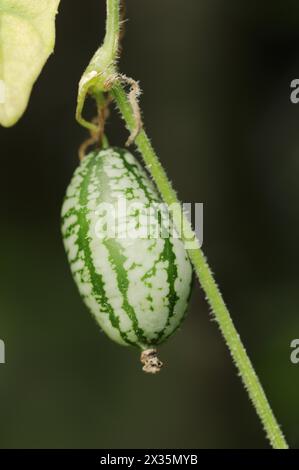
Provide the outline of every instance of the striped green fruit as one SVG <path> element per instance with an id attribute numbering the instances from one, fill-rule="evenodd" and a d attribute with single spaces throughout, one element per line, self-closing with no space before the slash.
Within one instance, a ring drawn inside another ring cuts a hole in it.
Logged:
<path id="1" fill-rule="evenodd" d="M 62 210 L 62 231 L 64 243 L 73 276 L 85 303 L 95 317 L 104 332 L 113 340 L 123 345 L 135 345 L 143 350 L 163 342 L 179 327 L 185 314 L 191 289 L 192 271 L 188 257 L 181 240 L 169 231 L 168 236 L 153 237 L 152 233 L 141 236 L 148 220 L 136 210 L 136 206 L 148 208 L 161 204 L 161 199 L 152 182 L 135 158 L 128 151 L 115 148 L 111 148 L 88 154 L 77 169 L 67 190 Z M 151 221 L 163 223 L 167 218 L 168 212 L 165 207 L 154 212 Z M 107 228 L 111 229 L 114 220 L 118 233 L 107 233 Z M 127 212 L 118 209 L 127 205 Z"/>

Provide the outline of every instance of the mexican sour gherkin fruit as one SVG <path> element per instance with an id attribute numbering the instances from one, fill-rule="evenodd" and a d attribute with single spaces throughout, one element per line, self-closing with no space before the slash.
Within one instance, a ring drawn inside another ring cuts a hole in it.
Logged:
<path id="1" fill-rule="evenodd" d="M 62 231 L 64 243 L 73 276 L 83 300 L 96 319 L 103 331 L 113 340 L 122 345 L 136 345 L 143 351 L 142 360 L 146 371 L 157 372 L 161 366 L 156 356 L 154 347 L 172 335 L 182 322 L 186 310 L 191 288 L 192 272 L 191 265 L 182 242 L 175 232 L 169 221 L 169 214 L 152 182 L 135 158 L 128 151 L 115 148 L 93 152 L 86 156 L 76 170 L 66 193 L 62 209 Z"/>

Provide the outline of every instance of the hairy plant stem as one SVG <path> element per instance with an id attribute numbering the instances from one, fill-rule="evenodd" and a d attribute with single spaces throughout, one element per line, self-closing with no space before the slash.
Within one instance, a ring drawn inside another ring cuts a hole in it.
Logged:
<path id="1" fill-rule="evenodd" d="M 119 44 L 120 22 L 120 0 L 116 1 L 111 0 L 107 0 L 107 5 L 106 28 L 106 34 L 104 40 L 103 46 L 107 51 L 109 55 L 115 59 L 117 58 Z"/>
<path id="2" fill-rule="evenodd" d="M 187 217 L 183 214 L 183 223 L 184 229 L 182 237 L 201 286 L 204 291 L 209 304 L 244 384 L 249 396 L 265 430 L 267 436 L 273 448 L 278 449 L 287 449 L 288 446 L 274 415 L 262 387 L 231 318 L 220 291 L 214 279 L 213 275 L 189 222 Z M 158 158 L 144 129 L 142 129 L 136 138 L 135 142 L 154 181 L 166 205 L 174 205 L 175 209 L 172 213 L 175 225 L 182 227 L 182 209 L 177 196 Z M 120 0 L 107 0 L 107 28 L 105 41 L 108 45 L 109 52 L 114 51 L 113 63 L 116 63 L 119 37 L 120 23 L 119 12 Z M 138 124 L 134 115 L 134 111 L 121 82 L 114 76 L 111 80 L 111 87 L 110 92 L 117 105 L 129 131 L 133 132 Z M 193 238 L 198 247 L 191 249 L 187 247 L 186 241 L 190 242 Z"/>
<path id="3" fill-rule="evenodd" d="M 276 449 L 287 449 L 288 446 L 274 415 L 262 387 L 231 318 L 220 291 L 216 283 L 211 270 L 199 245 L 196 249 L 187 249 L 190 258 L 202 288 L 223 336 L 250 398 L 262 423 L 272 447 Z M 141 130 L 135 141 L 147 167 L 165 203 L 171 205 L 179 203 L 177 196 L 157 156 L 145 131 Z M 136 125 L 131 107 L 122 85 L 118 83 L 114 85 L 111 92 L 126 123 L 128 130 L 132 131 Z M 188 219 L 185 217 L 184 224 L 183 241 L 190 241 L 192 237 L 196 240 Z M 172 212 L 175 225 L 181 226 L 181 219 L 182 209 Z"/>

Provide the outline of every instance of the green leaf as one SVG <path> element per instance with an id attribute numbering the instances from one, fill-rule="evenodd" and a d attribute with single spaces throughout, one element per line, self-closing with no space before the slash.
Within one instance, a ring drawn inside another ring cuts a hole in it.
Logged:
<path id="1" fill-rule="evenodd" d="M 30 97 L 32 87 L 47 59 L 53 51 L 55 40 L 55 18 L 60 0 L 0 0 L 0 124 L 6 127 L 14 125 L 24 113 Z"/>

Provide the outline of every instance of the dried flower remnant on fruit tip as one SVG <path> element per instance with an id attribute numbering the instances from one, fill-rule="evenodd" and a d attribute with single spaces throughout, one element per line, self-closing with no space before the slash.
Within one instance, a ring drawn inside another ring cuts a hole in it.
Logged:
<path id="1" fill-rule="evenodd" d="M 155 349 L 148 349 L 143 351 L 142 351 L 140 359 L 143 365 L 143 366 L 142 370 L 147 373 L 155 374 L 159 372 L 163 366 L 163 364 L 159 359 L 157 355 L 157 350 Z"/>

